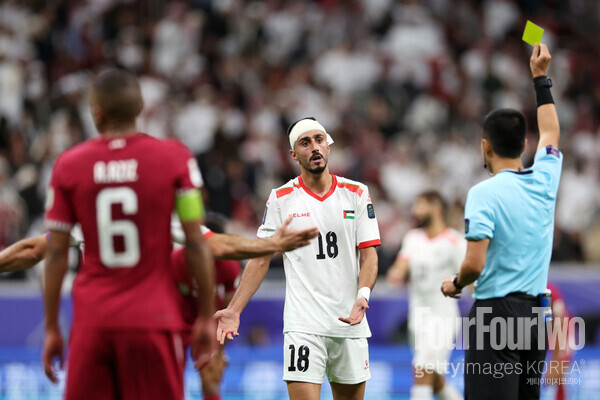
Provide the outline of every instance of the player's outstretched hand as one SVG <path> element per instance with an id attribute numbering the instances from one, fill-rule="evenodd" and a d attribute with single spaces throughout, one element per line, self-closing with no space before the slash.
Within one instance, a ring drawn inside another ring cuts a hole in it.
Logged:
<path id="1" fill-rule="evenodd" d="M 369 308 L 367 300 L 363 297 L 360 297 L 355 303 L 348 318 L 341 317 L 337 318 L 341 321 L 346 323 L 350 325 L 355 325 L 360 323 L 365 315 L 365 311 Z"/>
<path id="2" fill-rule="evenodd" d="M 451 297 L 457 299 L 461 298 L 460 297 L 461 290 L 456 287 L 453 282 L 453 280 L 454 276 L 449 276 L 442 282 L 441 289 L 442 293 L 447 297 Z"/>
<path id="3" fill-rule="evenodd" d="M 192 328 L 191 347 L 191 354 L 194 361 L 194 366 L 196 369 L 200 369 L 206 366 L 210 362 L 211 358 L 215 353 L 217 348 L 217 343 L 215 339 L 215 323 L 213 318 L 199 318 L 196 319 Z"/>
<path id="4" fill-rule="evenodd" d="M 240 321 L 240 317 L 239 313 L 237 313 L 227 308 L 216 312 L 213 317 L 217 320 L 217 340 L 220 344 L 224 344 L 226 339 L 233 340 L 234 336 L 239 336 L 238 330 Z"/>
<path id="5" fill-rule="evenodd" d="M 309 244 L 311 239 L 317 237 L 319 233 L 318 229 L 316 227 L 299 230 L 288 229 L 288 225 L 292 221 L 292 217 L 290 215 L 277 230 L 272 238 L 277 244 L 280 252 L 291 251 Z"/>
<path id="6" fill-rule="evenodd" d="M 42 360 L 45 374 L 51 382 L 56 383 L 58 382 L 58 378 L 56 372 L 52 366 L 53 360 L 58 357 L 59 361 L 59 367 L 63 369 L 63 340 L 59 330 L 55 329 L 53 330 L 48 330 L 45 336 L 42 354 Z"/>
<path id="7" fill-rule="evenodd" d="M 535 44 L 530 60 L 530 67 L 533 77 L 543 76 L 547 74 L 546 73 L 549 63 L 551 59 L 551 55 L 546 45 L 542 44 Z"/>

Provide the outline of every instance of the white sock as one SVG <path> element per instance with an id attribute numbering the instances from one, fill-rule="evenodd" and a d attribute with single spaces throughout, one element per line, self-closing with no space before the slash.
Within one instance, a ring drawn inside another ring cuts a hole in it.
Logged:
<path id="1" fill-rule="evenodd" d="M 410 398 L 412 400 L 433 400 L 433 387 L 429 385 L 414 385 L 411 387 Z"/>
<path id="2" fill-rule="evenodd" d="M 459 393 L 454 386 L 446 382 L 443 389 L 439 392 L 436 394 L 439 400 L 461 400 L 464 398 Z"/>

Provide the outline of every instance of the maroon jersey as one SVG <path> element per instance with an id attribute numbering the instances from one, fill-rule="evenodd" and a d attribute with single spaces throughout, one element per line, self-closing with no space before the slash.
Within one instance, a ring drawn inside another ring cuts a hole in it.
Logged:
<path id="1" fill-rule="evenodd" d="M 197 313 L 196 302 L 193 283 L 189 273 L 185 257 L 185 248 L 179 248 L 173 252 L 171 257 L 174 277 L 176 284 L 180 291 L 179 302 L 182 315 L 189 328 L 194 323 Z M 216 306 L 218 310 L 224 307 L 223 301 L 225 296 L 232 293 L 236 290 L 237 282 L 241 271 L 241 267 L 239 261 L 227 260 L 215 260 Z M 213 232 L 209 232 L 204 235 L 207 239 L 212 236 Z"/>
<path id="2" fill-rule="evenodd" d="M 170 261 L 171 246 L 170 225 L 176 195 L 201 185 L 201 177 L 194 159 L 188 150 L 177 141 L 162 141 L 144 134 L 137 134 L 126 138 L 109 140 L 101 137 L 89 140 L 65 152 L 56 160 L 49 189 L 46 220 L 49 229 L 68 232 L 75 223 L 80 222 L 85 242 L 84 262 L 75 280 L 73 289 L 74 327 L 180 329 L 184 326 L 177 304 L 177 288 L 173 285 Z"/>

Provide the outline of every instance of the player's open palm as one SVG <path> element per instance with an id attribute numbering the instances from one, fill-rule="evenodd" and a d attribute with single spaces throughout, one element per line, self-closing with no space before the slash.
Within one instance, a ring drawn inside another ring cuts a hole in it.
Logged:
<path id="1" fill-rule="evenodd" d="M 52 366 L 53 361 L 55 358 L 59 358 L 59 365 L 61 369 L 63 365 L 63 350 L 64 346 L 62 337 L 59 330 L 58 329 L 46 331 L 42 355 L 42 360 L 44 368 L 44 371 L 49 380 L 56 384 L 59 381 L 55 371 Z"/>
<path id="2" fill-rule="evenodd" d="M 214 319 L 197 318 L 192 328 L 191 347 L 191 352 L 194 362 L 194 366 L 198 369 L 205 367 L 209 362 L 214 353 L 217 348 L 217 344 L 215 340 L 214 330 L 215 328 Z"/>
<path id="3" fill-rule="evenodd" d="M 277 230 L 274 235 L 273 238 L 279 245 L 282 251 L 291 251 L 309 244 L 311 239 L 317 237 L 319 233 L 317 227 L 300 230 L 289 229 L 288 226 L 292 219 L 290 215 Z"/>
<path id="4" fill-rule="evenodd" d="M 355 303 L 348 318 L 341 317 L 337 318 L 341 321 L 346 323 L 350 325 L 355 325 L 360 323 L 365 315 L 365 311 L 369 308 L 367 300 L 363 297 L 360 297 Z"/>
<path id="5" fill-rule="evenodd" d="M 225 309 L 215 312 L 214 316 L 217 321 L 217 340 L 220 344 L 224 344 L 226 339 L 233 340 L 234 336 L 239 336 L 238 330 L 240 321 L 239 317 L 239 313 L 234 312 L 226 307 Z"/>

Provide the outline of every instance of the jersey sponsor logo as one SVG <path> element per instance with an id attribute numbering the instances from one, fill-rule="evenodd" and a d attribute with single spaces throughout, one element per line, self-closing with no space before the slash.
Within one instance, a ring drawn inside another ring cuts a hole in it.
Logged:
<path id="1" fill-rule="evenodd" d="M 343 210 L 343 218 L 346 219 L 355 219 L 355 211 L 353 210 Z"/>
<path id="2" fill-rule="evenodd" d="M 289 216 L 291 216 L 293 218 L 310 217 L 311 215 L 311 213 L 309 212 L 304 212 L 302 213 L 290 213 Z"/>
<path id="3" fill-rule="evenodd" d="M 559 157 L 559 150 L 553 146 L 552 145 L 548 145 L 547 147 L 546 145 L 546 150 L 547 154 L 549 154 L 553 155 L 557 157 Z"/>
<path id="4" fill-rule="evenodd" d="M 118 160 L 106 162 L 99 161 L 94 164 L 93 175 L 94 173 L 94 183 L 99 184 L 116 183 L 133 182 L 138 180 L 138 176 L 137 172 L 138 164 L 137 160 L 133 159 L 127 160 Z"/>
<path id="5" fill-rule="evenodd" d="M 470 223 L 469 219 L 465 219 L 465 234 L 468 234 L 469 232 L 469 223 Z"/>
<path id="6" fill-rule="evenodd" d="M 367 205 L 367 214 L 369 219 L 374 219 L 375 217 L 375 213 L 373 205 L 371 203 Z"/>

